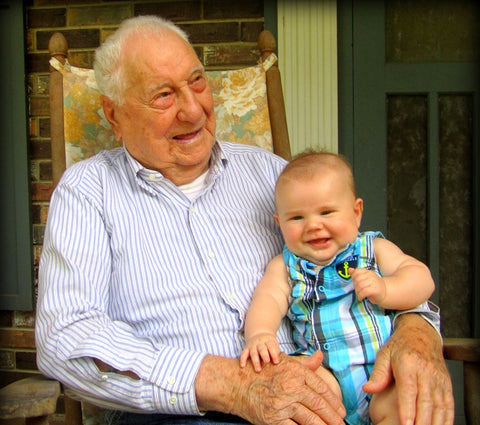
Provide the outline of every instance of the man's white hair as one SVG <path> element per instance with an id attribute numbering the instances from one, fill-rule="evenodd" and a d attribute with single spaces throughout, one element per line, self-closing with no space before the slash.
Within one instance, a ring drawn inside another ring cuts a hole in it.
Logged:
<path id="1" fill-rule="evenodd" d="M 179 36 L 187 42 L 189 42 L 187 34 L 180 28 L 172 22 L 157 16 L 140 16 L 124 20 L 117 30 L 107 38 L 103 44 L 95 50 L 94 69 L 97 84 L 101 93 L 111 99 L 115 104 L 119 105 L 123 104 L 126 85 L 126 78 L 124 71 L 122 53 L 125 42 L 133 35 L 139 37 L 147 38 L 155 34 L 163 35 L 167 32 L 173 32 Z"/>

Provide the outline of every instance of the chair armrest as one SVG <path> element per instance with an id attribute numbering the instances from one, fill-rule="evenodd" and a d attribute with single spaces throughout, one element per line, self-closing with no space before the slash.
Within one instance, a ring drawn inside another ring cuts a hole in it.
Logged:
<path id="1" fill-rule="evenodd" d="M 449 360 L 453 360 L 471 362 L 477 363 L 480 362 L 480 339 L 468 338 L 444 338 L 443 350 L 445 358 Z"/>
<path id="2" fill-rule="evenodd" d="M 480 388 L 478 384 L 480 381 L 480 339 L 468 338 L 445 338 L 443 347 L 444 357 L 449 360 L 463 361 L 464 399 L 464 406 L 465 416 L 467 423 L 472 424 L 476 422 L 480 416 Z"/>
<path id="3" fill-rule="evenodd" d="M 57 400 L 60 394 L 60 386 L 59 382 L 41 377 L 29 377 L 14 382 L 0 389 L 0 419 L 27 418 L 43 418 L 56 412 Z"/>

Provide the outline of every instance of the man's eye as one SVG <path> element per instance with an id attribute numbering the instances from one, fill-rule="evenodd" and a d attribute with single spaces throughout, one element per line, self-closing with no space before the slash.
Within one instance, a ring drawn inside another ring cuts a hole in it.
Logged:
<path id="1" fill-rule="evenodd" d="M 155 108 L 165 109 L 169 107 L 173 104 L 174 100 L 174 93 L 171 91 L 163 91 L 157 93 L 152 100 L 152 106 Z"/>
<path id="2" fill-rule="evenodd" d="M 156 95 L 156 99 L 163 99 L 168 97 L 171 93 L 172 92 L 161 92 Z"/>
<path id="3" fill-rule="evenodd" d="M 207 83 L 206 82 L 205 76 L 203 74 L 199 74 L 190 82 L 191 86 L 195 91 L 199 92 L 203 91 L 206 87 Z"/>

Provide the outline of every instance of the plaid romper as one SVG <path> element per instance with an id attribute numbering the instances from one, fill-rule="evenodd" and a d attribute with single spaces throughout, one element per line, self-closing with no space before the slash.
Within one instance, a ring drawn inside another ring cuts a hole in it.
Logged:
<path id="1" fill-rule="evenodd" d="M 348 273 L 348 267 L 372 269 L 380 275 L 373 250 L 373 238 L 384 236 L 379 232 L 365 232 L 359 234 L 355 242 L 349 245 L 326 266 L 320 267 L 290 252 L 285 245 L 283 255 L 289 273 L 292 299 L 288 314 L 294 328 L 294 339 L 298 346 L 297 354 L 310 354 L 320 349 L 324 355 L 323 364 L 333 372 L 339 383 L 342 391 L 343 403 L 347 410 L 346 423 L 353 425 L 365 425 L 370 423 L 368 412 L 369 395 L 362 390 L 362 386 L 369 378 L 378 351 L 391 334 L 393 313 L 373 304 L 366 299 L 359 303 L 354 291 L 353 282 Z"/>

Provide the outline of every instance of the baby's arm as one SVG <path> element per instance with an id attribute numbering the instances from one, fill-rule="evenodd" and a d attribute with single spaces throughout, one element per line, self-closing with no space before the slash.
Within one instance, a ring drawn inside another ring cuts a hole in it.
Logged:
<path id="1" fill-rule="evenodd" d="M 271 260 L 267 267 L 264 275 L 254 292 L 251 304 L 246 316 L 245 323 L 245 334 L 246 346 L 241 355 L 240 360 L 240 366 L 244 368 L 249 357 L 250 357 L 255 370 L 260 372 L 261 368 L 261 360 L 266 363 L 270 362 L 279 363 L 279 345 L 276 338 L 276 334 L 281 322 L 287 311 L 290 292 L 290 288 L 287 271 L 282 256 L 278 255 Z"/>
<path id="2" fill-rule="evenodd" d="M 387 309 L 402 310 L 413 308 L 429 299 L 434 289 L 434 283 L 430 272 L 427 266 L 418 260 L 406 254 L 397 246 L 386 239 L 376 238 L 374 242 L 374 247 L 376 260 L 383 277 L 379 276 L 371 270 L 361 269 L 350 269 L 356 292 L 359 300 L 367 298 L 372 302 Z"/>

